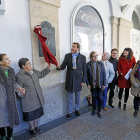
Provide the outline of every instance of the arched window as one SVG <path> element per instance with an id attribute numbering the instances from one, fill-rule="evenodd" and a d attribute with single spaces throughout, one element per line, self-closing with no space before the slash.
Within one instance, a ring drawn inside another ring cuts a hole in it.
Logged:
<path id="1" fill-rule="evenodd" d="M 140 22 L 137 14 L 134 10 L 133 12 L 132 17 L 133 28 L 139 30 L 140 30 Z"/>
<path id="2" fill-rule="evenodd" d="M 84 3 L 82 3 L 74 10 L 72 18 L 72 42 L 79 42 L 81 45 L 80 52 L 86 56 L 88 58 L 91 51 L 96 51 L 98 54 L 100 59 L 102 54 L 104 51 L 104 27 L 102 19 L 99 13 L 92 5 Z"/>

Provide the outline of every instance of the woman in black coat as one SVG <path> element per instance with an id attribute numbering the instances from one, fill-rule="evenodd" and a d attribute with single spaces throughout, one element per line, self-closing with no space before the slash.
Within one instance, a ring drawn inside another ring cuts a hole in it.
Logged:
<path id="1" fill-rule="evenodd" d="M 5 128 L 7 128 L 7 140 L 14 140 L 13 137 L 13 127 L 16 123 L 17 126 L 20 122 L 19 116 L 16 103 L 15 90 L 17 91 L 24 90 L 23 88 L 19 88 L 21 87 L 17 84 L 16 83 L 15 73 L 13 68 L 10 67 L 10 62 L 11 62 L 9 58 L 6 54 L 1 54 L 0 57 L 0 132 L 1 138 L 2 140 L 6 140 L 6 135 Z"/>

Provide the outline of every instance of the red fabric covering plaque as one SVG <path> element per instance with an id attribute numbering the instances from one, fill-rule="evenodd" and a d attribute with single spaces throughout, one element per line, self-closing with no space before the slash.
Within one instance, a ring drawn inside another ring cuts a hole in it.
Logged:
<path id="1" fill-rule="evenodd" d="M 45 61 L 50 65 L 50 63 L 56 65 L 57 66 L 58 65 L 57 61 L 55 57 L 50 51 L 45 42 L 47 39 L 46 37 L 42 35 L 41 28 L 41 27 L 42 26 L 38 25 L 34 27 L 34 31 L 38 36 L 41 43 L 41 45 L 44 57 Z"/>

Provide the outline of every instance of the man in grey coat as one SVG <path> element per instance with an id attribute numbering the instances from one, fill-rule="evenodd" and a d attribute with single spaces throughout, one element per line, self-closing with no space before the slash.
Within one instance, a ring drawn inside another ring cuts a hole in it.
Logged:
<path id="1" fill-rule="evenodd" d="M 57 70 L 64 70 L 66 67 L 67 66 L 66 80 L 65 89 L 67 90 L 68 94 L 68 113 L 66 117 L 68 119 L 70 119 L 73 112 L 73 93 L 75 93 L 75 114 L 78 116 L 80 116 L 79 108 L 80 98 L 80 92 L 82 88 L 82 87 L 86 82 L 86 59 L 84 55 L 80 54 L 79 49 L 80 51 L 80 44 L 78 43 L 73 43 L 71 50 L 71 53 L 66 54 L 63 63 L 61 64 L 62 65 L 57 67 Z"/>
<path id="2" fill-rule="evenodd" d="M 108 61 L 110 57 L 110 54 L 106 52 L 102 55 L 102 61 L 104 65 L 106 74 L 106 80 L 107 84 L 105 89 L 103 91 L 103 97 L 102 106 L 105 111 L 107 111 L 106 105 L 107 97 L 107 92 L 108 84 L 111 83 L 115 75 L 115 72 L 112 64 Z"/>

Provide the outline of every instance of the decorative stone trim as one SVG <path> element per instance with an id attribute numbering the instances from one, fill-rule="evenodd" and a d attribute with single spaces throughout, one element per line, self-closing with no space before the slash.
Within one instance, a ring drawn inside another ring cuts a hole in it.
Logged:
<path id="1" fill-rule="evenodd" d="M 122 18 L 117 19 L 119 20 L 119 25 L 124 26 L 131 28 L 132 28 L 132 22 L 129 21 Z"/>
<path id="2" fill-rule="evenodd" d="M 47 4 L 55 6 L 59 8 L 60 8 L 60 0 L 34 0 L 38 2 L 43 2 Z M 29 1 L 30 1 L 31 0 L 29 0 Z"/>

